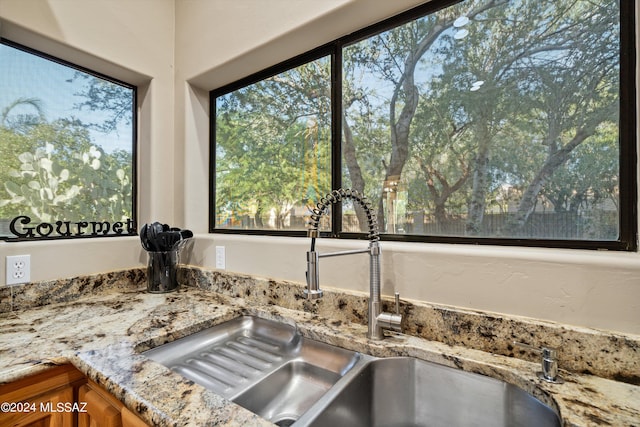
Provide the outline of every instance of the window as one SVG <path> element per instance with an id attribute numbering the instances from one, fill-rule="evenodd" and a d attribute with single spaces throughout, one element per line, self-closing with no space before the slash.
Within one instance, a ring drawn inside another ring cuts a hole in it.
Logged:
<path id="1" fill-rule="evenodd" d="M 334 89 L 333 111 L 341 119 L 333 121 L 333 187 L 353 188 L 366 195 L 377 209 L 382 239 L 633 250 L 636 246 L 636 223 L 634 39 L 633 7 L 628 2 L 573 0 L 514 0 L 510 1 L 461 1 L 440 9 L 430 3 L 330 44 L 339 66 L 334 69 L 333 81 L 341 84 Z M 328 226 L 334 236 L 356 236 L 366 232 L 366 222 L 359 207 L 346 203 L 334 211 L 335 222 Z M 215 199 L 217 209 L 236 200 L 231 194 Z M 212 94 L 217 102 L 234 93 L 224 88 Z M 308 208 L 318 199 L 306 198 L 297 190 L 297 200 L 307 200 Z M 220 117 L 215 115 L 214 129 L 217 135 L 221 128 Z M 238 128 L 235 138 L 242 139 L 245 132 Z M 211 229 L 221 231 L 218 222 Z"/>
<path id="2" fill-rule="evenodd" d="M 289 230 L 304 230 L 308 210 L 307 206 L 331 190 L 331 57 L 324 56 L 215 98 L 215 214 L 214 224 L 216 229 Z"/>
<path id="3" fill-rule="evenodd" d="M 0 125 L 0 236 L 6 238 L 56 238 L 129 234 L 135 232 L 135 161 L 134 157 L 136 88 L 2 39 L 0 46 Z"/>

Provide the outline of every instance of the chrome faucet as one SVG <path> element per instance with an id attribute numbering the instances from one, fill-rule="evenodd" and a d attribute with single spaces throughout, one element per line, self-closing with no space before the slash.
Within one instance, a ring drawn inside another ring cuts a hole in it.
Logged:
<path id="1" fill-rule="evenodd" d="M 310 218 L 308 234 L 311 239 L 311 247 L 307 254 L 307 269 L 306 273 L 307 287 L 304 292 L 307 299 L 316 299 L 322 297 L 323 293 L 319 286 L 319 258 L 368 253 L 370 258 L 370 288 L 368 330 L 368 339 L 380 339 L 384 338 L 383 329 L 401 332 L 401 326 L 402 316 L 399 312 L 399 292 L 395 294 L 396 313 L 383 312 L 380 294 L 381 283 L 380 274 L 380 257 L 379 234 L 376 216 L 372 210 L 371 205 L 365 197 L 355 190 L 345 189 L 339 189 L 333 191 L 320 199 L 320 201 L 313 210 Z M 367 217 L 369 232 L 369 245 L 367 249 L 343 251 L 319 254 L 315 249 L 315 240 L 319 236 L 318 231 L 320 219 L 330 205 L 341 201 L 345 199 L 350 199 L 359 204 L 364 210 Z"/>

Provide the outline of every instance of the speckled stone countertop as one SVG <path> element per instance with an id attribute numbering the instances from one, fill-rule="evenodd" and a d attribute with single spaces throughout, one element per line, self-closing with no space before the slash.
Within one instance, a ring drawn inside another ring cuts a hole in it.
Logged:
<path id="1" fill-rule="evenodd" d="M 300 297 L 301 285 L 191 268 L 181 270 L 181 282 L 191 284 L 169 294 L 151 294 L 144 292 L 144 272 L 133 270 L 0 290 L 0 384 L 35 374 L 57 364 L 70 363 L 106 389 L 151 425 L 164 426 L 259 426 L 272 424 L 141 355 L 143 351 L 245 314 L 296 323 L 303 336 L 378 357 L 410 356 L 504 380 L 524 389 L 557 410 L 566 426 L 640 426 L 640 386 L 631 383 L 637 382 L 640 338 L 516 318 L 498 318 L 488 314 L 402 302 L 409 335 L 394 334 L 379 342 L 366 340 L 366 326 L 362 321 L 366 313 L 366 299 L 363 295 L 326 291 L 322 302 L 309 303 Z M 516 339 L 534 345 L 559 339 L 564 355 L 559 364 L 571 370 L 560 370 L 565 384 L 550 384 L 537 379 L 539 364 L 527 353 L 514 350 L 509 344 Z M 587 353 L 586 357 L 577 357 L 577 352 Z"/>

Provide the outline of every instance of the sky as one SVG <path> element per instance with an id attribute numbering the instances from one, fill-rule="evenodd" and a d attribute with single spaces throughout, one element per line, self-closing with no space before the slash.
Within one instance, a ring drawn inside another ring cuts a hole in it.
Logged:
<path id="1" fill-rule="evenodd" d="M 79 119 L 84 123 L 98 123 L 107 116 L 101 112 L 92 112 L 87 109 L 80 110 L 74 106 L 83 101 L 85 97 L 74 95 L 82 90 L 82 86 L 86 83 L 85 79 L 73 79 L 76 70 L 47 59 L 34 55 L 6 45 L 0 44 L 0 111 L 16 100 L 22 98 L 34 98 L 40 100 L 46 119 L 49 121 L 72 116 Z M 107 134 L 94 130 L 90 131 L 93 143 L 101 147 L 108 153 L 118 149 L 132 152 L 132 130 L 131 125 L 120 124 L 119 128 L 115 131 Z M 37 114 L 36 110 L 28 105 L 13 109 L 9 116 L 16 114 Z"/>

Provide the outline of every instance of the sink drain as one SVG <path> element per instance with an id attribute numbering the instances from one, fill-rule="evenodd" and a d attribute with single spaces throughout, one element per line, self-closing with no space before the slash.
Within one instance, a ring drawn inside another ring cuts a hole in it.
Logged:
<path id="1" fill-rule="evenodd" d="M 283 418 L 274 422 L 274 424 L 280 427 L 287 427 L 293 425 L 296 421 L 298 419 L 294 418 L 292 418 L 286 417 L 288 418 Z"/>

